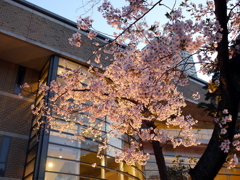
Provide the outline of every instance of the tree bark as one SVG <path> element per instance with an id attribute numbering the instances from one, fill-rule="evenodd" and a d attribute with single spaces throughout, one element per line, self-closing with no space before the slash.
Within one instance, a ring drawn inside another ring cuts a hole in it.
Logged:
<path id="1" fill-rule="evenodd" d="M 222 34 L 223 36 L 221 41 L 218 45 L 218 50 L 217 48 L 218 54 L 217 58 L 218 60 L 218 66 L 220 73 L 220 82 L 219 91 L 221 99 L 218 104 L 218 112 L 222 112 L 224 109 L 228 109 L 229 112 L 232 116 L 232 122 L 228 124 L 229 127 L 227 128 L 228 138 L 230 141 L 233 139 L 237 117 L 238 111 L 239 99 L 239 95 L 236 95 L 237 91 L 231 76 L 232 73 L 230 67 L 230 63 L 228 51 L 228 45 L 227 14 L 227 4 L 226 0 L 215 0 L 215 14 L 220 24 L 223 29 Z M 194 169 L 191 169 L 189 173 L 192 179 L 193 180 L 213 180 L 221 168 L 225 161 L 228 154 L 223 152 L 220 148 L 221 142 L 219 135 L 221 129 L 218 124 L 216 124 L 211 138 L 207 147 L 204 153 L 197 164 Z"/>
<path id="2" fill-rule="evenodd" d="M 160 177 L 161 180 L 169 180 L 167 172 L 167 169 L 165 161 L 163 154 L 162 148 L 159 141 L 152 141 L 152 145 L 154 152 L 154 154 L 156 159 L 156 163 L 159 171 Z"/>
<path id="3" fill-rule="evenodd" d="M 167 172 L 167 169 L 163 153 L 161 145 L 159 141 L 151 141 L 152 146 L 154 153 L 160 177 L 161 180 L 169 180 Z M 154 129 L 157 127 L 155 126 L 153 121 L 145 121 L 145 123 L 148 128 L 152 128 Z M 153 131 L 150 133 L 154 133 Z"/>

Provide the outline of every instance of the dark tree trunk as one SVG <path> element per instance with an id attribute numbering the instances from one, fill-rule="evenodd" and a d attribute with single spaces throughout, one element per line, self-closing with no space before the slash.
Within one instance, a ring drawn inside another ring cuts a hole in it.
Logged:
<path id="1" fill-rule="evenodd" d="M 162 148 L 159 141 L 152 141 L 151 144 L 152 142 L 153 151 L 154 149 L 154 154 L 156 159 L 156 163 L 158 168 L 161 180 L 169 180 L 167 172 L 167 169 L 165 161 L 163 154 Z"/>
<path id="2" fill-rule="evenodd" d="M 161 180 L 169 180 L 167 172 L 167 169 L 163 153 L 161 145 L 159 141 L 152 141 L 150 142 L 152 145 L 153 149 L 156 161 L 156 162 L 158 169 Z M 156 126 L 155 126 L 153 121 L 145 121 L 146 126 L 149 128 L 156 128 Z M 153 133 L 152 131 L 151 133 Z"/>
<path id="3" fill-rule="evenodd" d="M 222 32 L 223 36 L 222 41 L 218 45 L 218 58 L 217 56 L 218 62 L 218 66 L 220 73 L 220 82 L 219 91 L 221 99 L 218 104 L 218 112 L 222 111 L 227 108 L 229 112 L 232 116 L 232 122 L 228 124 L 230 126 L 227 128 L 228 138 L 230 141 L 233 139 L 237 117 L 238 112 L 239 96 L 238 92 L 234 84 L 232 75 L 232 69 L 230 69 L 230 63 L 228 51 L 228 45 L 227 14 L 227 6 L 226 0 L 215 0 L 215 12 L 216 16 L 220 23 L 223 30 Z M 221 129 L 218 124 L 216 124 L 211 138 L 209 143 L 204 153 L 197 164 L 194 169 L 191 169 L 189 173 L 193 180 L 213 180 L 216 175 L 221 168 L 227 157 L 228 153 L 225 153 L 220 149 L 221 141 L 219 138 L 219 134 Z"/>

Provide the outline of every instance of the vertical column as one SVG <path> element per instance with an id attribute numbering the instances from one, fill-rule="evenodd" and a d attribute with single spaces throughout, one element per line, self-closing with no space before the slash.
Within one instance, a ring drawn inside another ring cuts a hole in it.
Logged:
<path id="1" fill-rule="evenodd" d="M 76 160 L 78 161 L 82 160 L 80 159 L 81 155 L 81 143 L 78 143 L 76 140 L 77 145 L 75 145 L 79 148 L 76 154 Z M 81 169 L 81 163 L 77 163 L 79 164 L 75 167 L 78 168 L 79 173 L 80 175 Z M 78 128 L 77 134 L 80 134 L 81 130 L 81 128 L 79 125 Z M 78 115 L 78 119 L 80 116 L 81 115 Z"/>
<path id="2" fill-rule="evenodd" d="M 124 172 L 124 164 L 125 163 L 121 162 L 119 164 L 120 171 Z M 120 173 L 120 180 L 124 180 L 124 174 L 122 173 Z"/>
<path id="3" fill-rule="evenodd" d="M 104 179 L 106 178 L 105 169 L 106 168 L 102 168 L 101 169 L 101 178 Z M 101 159 L 101 166 L 104 166 L 105 167 L 106 163 L 105 165 L 105 158 L 107 157 L 103 156 L 105 157 Z"/>
<path id="4" fill-rule="evenodd" d="M 47 157 L 48 145 L 50 133 L 45 131 L 46 127 L 46 124 L 42 124 L 40 131 L 39 138 L 39 144 L 37 152 L 35 167 L 34 175 L 33 179 L 36 180 L 44 180 Z M 59 57 L 55 55 L 51 57 L 50 62 L 48 73 L 47 84 L 49 86 L 51 81 L 56 79 L 57 75 Z M 53 95 L 51 94 L 49 94 L 46 98 L 48 98 Z M 49 100 L 45 101 L 48 102 L 48 101 Z"/>
<path id="5" fill-rule="evenodd" d="M 132 172 L 132 174 L 135 178 L 136 176 L 136 166 L 135 168 L 136 162 L 134 166 L 131 166 Z"/>

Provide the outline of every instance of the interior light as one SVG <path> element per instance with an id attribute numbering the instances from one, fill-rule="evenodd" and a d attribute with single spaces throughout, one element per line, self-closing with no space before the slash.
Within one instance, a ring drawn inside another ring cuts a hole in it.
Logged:
<path id="1" fill-rule="evenodd" d="M 54 164 L 50 162 L 49 164 L 48 162 L 48 167 L 52 167 L 53 165 Z"/>

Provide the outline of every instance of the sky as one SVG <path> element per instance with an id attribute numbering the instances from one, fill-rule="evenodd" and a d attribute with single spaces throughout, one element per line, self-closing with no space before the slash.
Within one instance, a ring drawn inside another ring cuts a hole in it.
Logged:
<path id="1" fill-rule="evenodd" d="M 72 21 L 76 22 L 79 16 L 84 16 L 82 17 L 90 16 L 94 20 L 93 24 L 93 28 L 99 31 L 103 34 L 110 37 L 116 30 L 109 25 L 107 24 L 105 20 L 97 10 L 98 5 L 94 8 L 91 8 L 92 4 L 92 3 L 87 4 L 90 0 L 27 0 L 27 1 L 43 8 L 63 17 Z M 146 18 L 146 20 L 149 24 L 153 24 L 155 21 L 159 21 L 161 25 L 166 23 L 165 13 L 169 11 L 170 10 L 166 7 L 162 6 L 158 6 L 157 8 L 152 11 L 151 12 Z M 123 0 L 110 0 L 111 3 L 116 7 L 122 7 L 126 2 Z M 173 0 L 163 0 L 162 3 L 163 3 L 170 8 L 174 7 L 175 1 Z M 204 76 L 198 73 L 198 77 L 206 81 L 207 81 L 211 78 Z M 175 7 L 177 7 L 179 3 L 183 0 L 176 0 L 176 4 Z M 101 0 L 91 0 L 97 2 Z M 158 0 L 154 0 L 152 1 L 156 1 Z M 196 67 L 197 69 L 200 67 Z"/>
<path id="2" fill-rule="evenodd" d="M 97 10 L 97 7 L 92 9 L 91 7 L 92 3 L 87 4 L 87 2 L 91 0 L 28 0 L 27 1 L 39 6 L 52 12 L 64 17 L 68 19 L 76 22 L 79 16 L 91 16 L 94 20 L 93 25 L 94 29 L 110 35 L 112 35 L 115 30 L 115 29 L 108 25 L 102 16 Z M 146 20 L 150 23 L 154 24 L 154 21 L 158 21 L 162 24 L 166 23 L 165 13 L 169 10 L 165 7 L 159 6 L 148 15 Z M 116 7 L 121 7 L 125 4 L 126 4 L 125 0 L 110 0 L 112 4 Z M 173 7 L 175 1 L 171 0 L 165 0 L 165 4 L 171 8 Z M 92 0 L 93 1 L 101 1 L 99 0 Z M 158 0 L 154 0 L 152 1 L 156 1 Z"/>

